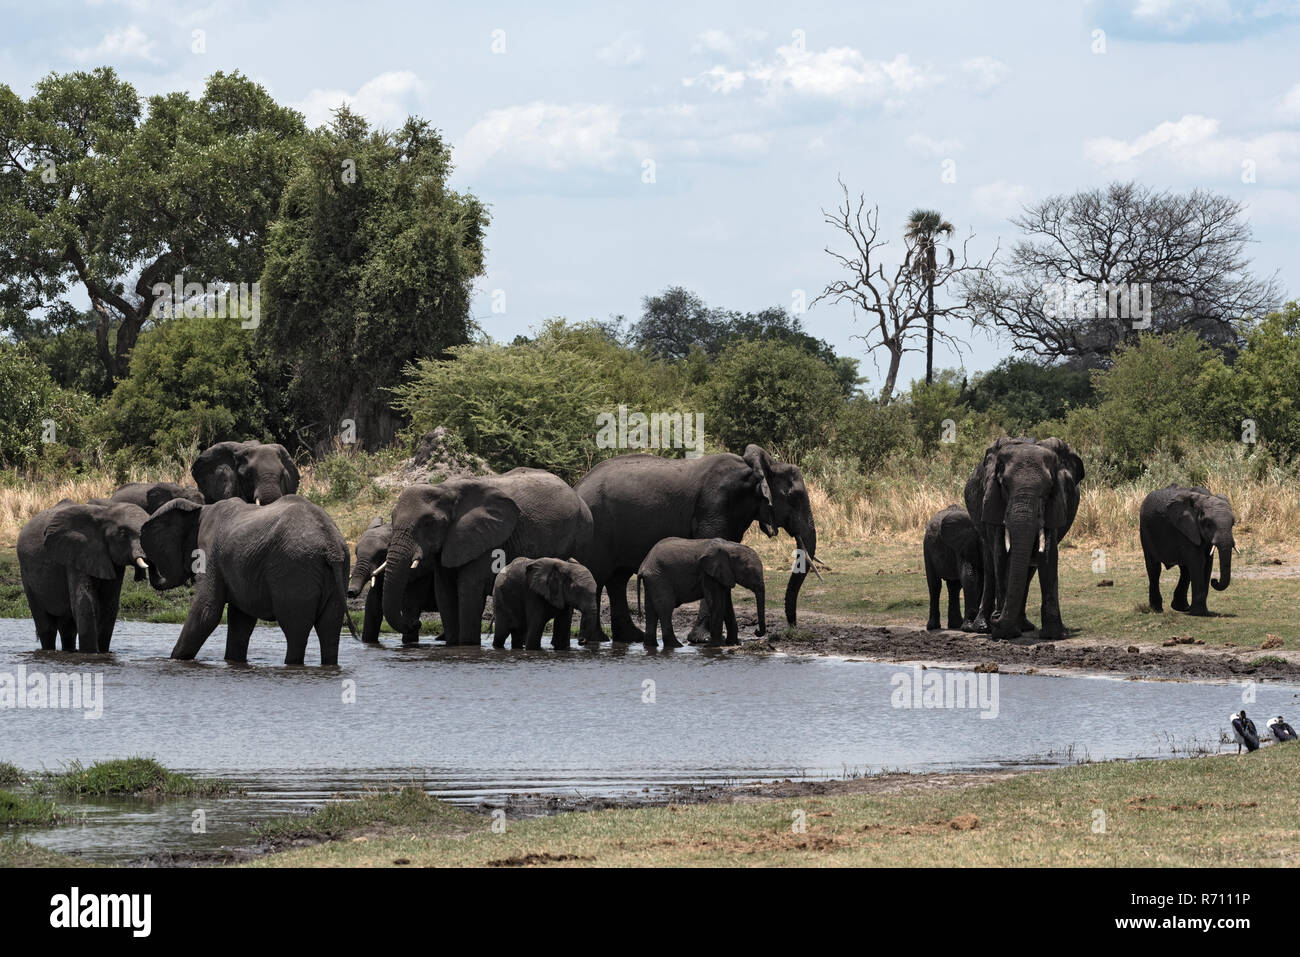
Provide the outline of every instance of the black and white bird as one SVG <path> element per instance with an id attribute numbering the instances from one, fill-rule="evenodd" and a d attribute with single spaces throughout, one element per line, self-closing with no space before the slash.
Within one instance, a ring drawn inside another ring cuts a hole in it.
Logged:
<path id="1" fill-rule="evenodd" d="M 1298 736 L 1296 732 L 1289 723 L 1284 720 L 1283 716 L 1279 715 L 1271 719 L 1267 722 L 1267 726 L 1277 741 L 1282 742 L 1290 740 L 1296 740 Z"/>
<path id="2" fill-rule="evenodd" d="M 1254 722 L 1247 717 L 1244 710 L 1231 715 L 1230 719 L 1234 737 L 1238 745 L 1238 754 L 1240 754 L 1243 744 L 1249 753 L 1259 748 L 1259 737 Z"/>

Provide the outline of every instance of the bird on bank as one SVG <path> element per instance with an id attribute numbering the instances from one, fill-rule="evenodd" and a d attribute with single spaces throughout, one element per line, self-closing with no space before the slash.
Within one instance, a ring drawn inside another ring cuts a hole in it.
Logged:
<path id="1" fill-rule="evenodd" d="M 1234 737 L 1238 745 L 1238 754 L 1242 753 L 1240 747 L 1245 746 L 1249 753 L 1259 748 L 1259 737 L 1254 722 L 1247 717 L 1244 709 L 1230 716 L 1230 720 Z"/>
<path id="2" fill-rule="evenodd" d="M 1298 736 L 1296 732 L 1289 723 L 1284 720 L 1283 716 L 1279 715 L 1271 719 L 1267 722 L 1267 727 L 1277 741 L 1282 742 L 1290 740 L 1296 740 Z"/>

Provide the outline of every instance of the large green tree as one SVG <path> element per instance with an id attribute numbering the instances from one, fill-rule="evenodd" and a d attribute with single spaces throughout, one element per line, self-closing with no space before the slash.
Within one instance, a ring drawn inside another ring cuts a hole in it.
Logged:
<path id="1" fill-rule="evenodd" d="M 391 442 L 397 428 L 386 388 L 400 383 L 403 367 L 416 360 L 441 356 L 469 339 L 473 327 L 469 312 L 473 280 L 483 273 L 483 239 L 489 216 L 477 197 L 448 188 L 452 153 L 439 134 L 424 121 L 412 117 L 397 131 L 371 130 L 363 118 L 341 107 L 330 125 L 314 133 L 302 154 L 271 235 L 263 277 L 260 340 L 283 377 L 287 429 L 302 442 L 322 451 L 342 432 L 370 450 Z M 351 419 L 354 429 L 343 429 L 342 422 Z"/>
<path id="2" fill-rule="evenodd" d="M 0 84 L 0 323 L 21 334 L 42 323 L 47 312 L 68 309 L 72 297 L 87 297 L 96 315 L 96 356 L 111 379 L 126 376 L 131 352 L 154 307 L 154 286 L 182 275 L 185 283 L 253 282 L 261 272 L 264 239 L 304 128 L 299 113 L 276 104 L 263 88 L 237 73 L 211 75 L 199 99 L 182 92 L 151 96 L 146 102 L 109 67 L 86 72 L 53 73 L 38 82 L 27 101 Z"/>

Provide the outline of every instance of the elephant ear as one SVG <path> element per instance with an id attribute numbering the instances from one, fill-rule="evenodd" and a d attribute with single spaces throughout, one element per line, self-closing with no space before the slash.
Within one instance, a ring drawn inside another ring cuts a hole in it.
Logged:
<path id="1" fill-rule="evenodd" d="M 141 546 L 149 563 L 165 569 L 170 581 L 172 573 L 187 577 L 190 553 L 197 544 L 198 525 L 203 507 L 188 499 L 178 498 L 166 504 L 144 522 L 140 534 Z M 172 580 L 169 587 L 180 583 Z"/>
<path id="2" fill-rule="evenodd" d="M 201 454 L 191 467 L 191 473 L 206 503 L 210 504 L 229 498 L 239 497 L 237 478 L 238 464 L 236 454 L 236 442 L 221 442 L 210 447 Z"/>
<path id="3" fill-rule="evenodd" d="M 452 568 L 461 566 L 507 541 L 514 531 L 520 516 L 519 508 L 511 498 L 500 491 L 480 483 L 472 483 L 462 492 L 441 552 L 441 561 L 444 566 Z"/>
<path id="4" fill-rule="evenodd" d="M 735 586 L 735 579 L 731 555 L 720 545 L 716 544 L 705 552 L 700 561 L 700 571 L 717 581 L 724 589 L 729 590 Z"/>
<path id="5" fill-rule="evenodd" d="M 992 452 L 983 479 L 983 494 L 980 514 L 982 523 L 996 525 L 1004 525 L 1005 501 L 1001 485 L 1001 465 L 997 452 Z"/>
<path id="6" fill-rule="evenodd" d="M 277 451 L 285 473 L 281 480 L 282 491 L 286 494 L 296 494 L 299 487 L 300 475 L 295 463 L 285 447 L 279 444 L 272 445 Z"/>
<path id="7" fill-rule="evenodd" d="M 777 532 L 775 518 L 773 497 L 770 485 L 772 466 L 770 457 L 764 449 L 755 444 L 748 444 L 742 457 L 751 469 L 755 491 L 763 500 L 759 508 L 758 520 L 762 531 L 770 537 L 775 536 Z"/>
<path id="8" fill-rule="evenodd" d="M 567 604 L 563 586 L 564 584 L 558 567 L 550 563 L 544 562 L 533 562 L 526 572 L 526 581 L 529 588 L 548 602 L 552 607 L 563 607 Z"/>
<path id="9" fill-rule="evenodd" d="M 1061 467 L 1069 471 L 1075 485 L 1083 481 L 1085 477 L 1085 470 L 1083 460 L 1072 448 L 1069 444 L 1058 438 L 1052 437 L 1037 442 L 1040 446 L 1050 449 L 1057 457 Z"/>
<path id="10" fill-rule="evenodd" d="M 1165 507 L 1165 517 L 1174 527 L 1194 544 L 1199 545 L 1203 542 L 1194 500 L 1190 495 L 1183 493 L 1174 496 Z"/>
<path id="11" fill-rule="evenodd" d="M 58 564 L 74 567 L 94 578 L 111 579 L 116 578 L 117 570 L 111 558 L 101 529 L 92 508 L 78 505 L 60 509 L 47 525 L 43 539 L 44 551 Z"/>

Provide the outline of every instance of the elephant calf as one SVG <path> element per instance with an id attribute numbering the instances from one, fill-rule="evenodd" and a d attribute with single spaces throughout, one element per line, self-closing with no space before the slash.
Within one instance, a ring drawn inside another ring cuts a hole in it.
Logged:
<path id="1" fill-rule="evenodd" d="M 928 631 L 940 629 L 940 598 L 945 582 L 948 589 L 948 613 L 947 627 L 952 630 L 973 630 L 972 622 L 977 613 L 983 590 L 983 571 L 982 544 L 977 528 L 964 507 L 952 505 L 933 516 L 927 525 L 923 543 L 923 556 L 929 599 Z M 961 595 L 965 595 L 965 613 L 963 617 Z"/>
<path id="2" fill-rule="evenodd" d="M 520 638 L 527 649 L 540 649 L 543 630 L 548 622 L 554 620 L 551 645 L 556 649 L 570 648 L 572 616 L 575 609 L 582 613 L 582 634 L 598 626 L 597 590 L 595 580 L 589 570 L 577 561 L 552 558 L 529 559 L 521 557 L 513 560 L 496 578 L 493 591 L 493 612 L 495 620 L 494 647 L 503 648 L 507 637 L 511 638 L 511 648 L 519 648 Z"/>
<path id="3" fill-rule="evenodd" d="M 386 583 L 387 555 L 392 536 L 392 526 L 377 516 L 359 538 L 355 547 L 356 559 L 346 593 L 349 598 L 357 598 L 369 580 L 371 585 L 366 602 L 361 640 L 365 643 L 378 643 L 383 620 L 383 600 Z M 419 616 L 422 611 L 437 611 L 432 575 L 430 571 L 422 575 L 412 574 L 407 580 L 404 607 L 404 621 L 413 623 L 402 632 L 403 645 L 418 645 L 420 631 Z"/>
<path id="4" fill-rule="evenodd" d="M 227 611 L 226 661 L 246 661 L 249 640 L 258 619 L 277 622 L 288 640 L 285 663 L 303 665 L 309 633 L 315 627 L 323 665 L 337 665 L 340 630 L 346 615 L 345 591 L 350 558 L 345 540 L 325 511 L 298 495 L 286 495 L 262 507 L 233 497 L 205 507 L 181 498 L 167 503 L 143 524 L 141 539 L 155 588 L 173 588 L 193 578 L 195 590 L 189 613 L 170 657 L 187 660 L 194 658 Z"/>
<path id="5" fill-rule="evenodd" d="M 672 629 L 672 612 L 677 606 L 699 600 L 706 617 L 710 644 L 720 644 L 722 624 L 725 618 L 728 644 L 739 644 L 734 609 L 731 602 L 731 590 L 737 583 L 752 591 L 756 597 L 758 621 L 757 636 L 765 635 L 765 590 L 763 565 L 756 552 L 744 545 L 719 538 L 705 539 L 665 538 L 652 548 L 638 569 L 638 604 L 643 583 L 646 594 L 644 643 L 647 648 L 657 646 L 656 626 L 661 627 L 664 646 L 668 648 L 680 647 Z"/>
<path id="6" fill-rule="evenodd" d="M 137 579 L 142 578 L 147 565 L 141 542 L 141 529 L 149 515 L 133 504 L 79 504 L 66 499 L 30 519 L 19 532 L 17 547 L 21 579 L 42 650 L 54 650 L 56 632 L 61 639 L 62 651 L 108 653 L 117 615 L 124 570 L 135 565 Z"/>
<path id="7" fill-rule="evenodd" d="M 1209 615 L 1206 604 L 1210 585 L 1220 592 L 1229 587 L 1231 575 L 1231 554 L 1235 544 L 1232 530 L 1235 520 L 1228 498 L 1199 487 L 1185 488 L 1172 484 L 1166 488 L 1153 491 L 1145 499 L 1140 510 L 1140 536 L 1149 583 L 1149 604 L 1153 611 L 1162 612 L 1163 606 L 1159 585 L 1162 564 L 1166 569 L 1178 565 L 1179 575 L 1171 604 L 1172 609 L 1200 616 Z M 1210 579 L 1214 549 L 1219 549 L 1220 579 Z M 1188 602 L 1189 585 L 1191 592 L 1190 606 Z"/>

